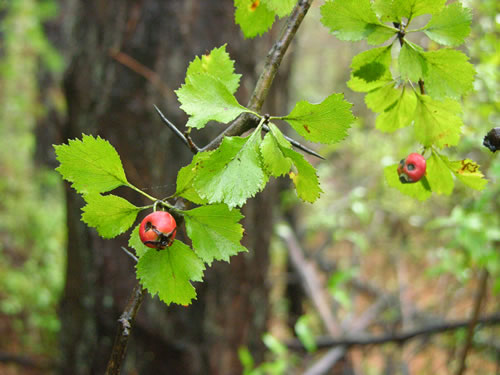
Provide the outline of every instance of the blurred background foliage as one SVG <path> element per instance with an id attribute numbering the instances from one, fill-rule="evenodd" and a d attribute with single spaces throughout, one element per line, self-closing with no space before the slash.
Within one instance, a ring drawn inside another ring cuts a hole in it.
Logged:
<path id="1" fill-rule="evenodd" d="M 282 218 L 294 212 L 293 228 L 308 258 L 315 260 L 341 316 L 352 316 L 363 310 L 370 300 L 365 288 L 394 294 L 401 304 L 388 308 L 376 323 L 377 330 L 392 330 L 395 326 L 414 327 L 439 318 L 463 318 L 469 316 L 476 289 L 478 271 L 486 268 L 490 274 L 489 295 L 482 313 L 496 311 L 500 288 L 500 158 L 482 146 L 483 137 L 491 127 L 500 126 L 499 62 L 500 4 L 497 0 L 466 0 L 465 5 L 471 7 L 474 15 L 472 32 L 463 48 L 476 66 L 475 92 L 464 99 L 464 135 L 459 146 L 448 151 L 453 158 L 470 158 L 478 162 L 490 182 L 484 192 L 476 192 L 459 184 L 451 196 L 434 196 L 426 202 L 416 201 L 387 186 L 383 177 L 383 168 L 420 149 L 408 128 L 389 135 L 374 129 L 374 114 L 366 108 L 362 95 L 346 88 L 352 56 L 370 47 L 361 43 L 340 42 L 319 26 L 319 3 L 315 4 L 300 30 L 294 49 L 290 91 L 292 104 L 298 100 L 320 101 L 333 91 L 342 92 L 353 105 L 358 120 L 345 141 L 319 150 L 328 160 L 317 164 L 324 193 L 315 205 L 301 204 L 292 192 L 283 192 L 281 207 Z M 58 329 L 57 304 L 63 287 L 66 243 L 63 184 L 56 173 L 36 158 L 36 122 L 46 115 L 46 95 L 60 97 L 59 88 L 40 87 L 41 76 L 47 72 L 59 82 L 64 68 L 63 52 L 55 51 L 44 31 L 44 23 L 57 16 L 58 11 L 55 0 L 0 0 L 0 350 L 56 359 Z M 251 352 L 241 347 L 240 356 L 246 374 L 285 373 L 304 364 L 279 341 L 299 336 L 312 353 L 315 349 L 310 337 L 321 333 L 321 323 L 307 300 L 294 316 L 287 296 L 287 265 L 287 251 L 277 235 L 273 246 L 270 279 L 273 289 L 273 315 L 270 321 L 270 334 L 262 338 L 269 349 L 269 361 L 261 365 L 253 363 Z M 388 364 L 380 359 L 398 357 L 401 365 L 412 359 L 411 372 L 416 374 L 445 373 L 450 368 L 447 353 L 456 349 L 465 334 L 459 332 L 434 339 L 430 348 L 386 347 L 368 350 L 353 350 L 356 367 L 364 374 L 381 374 Z M 498 329 L 489 328 L 477 332 L 476 341 L 485 343 L 487 350 L 474 352 L 471 365 L 478 374 L 494 374 L 496 358 L 488 348 L 500 345 L 495 339 L 500 333 Z M 63 112 L 64 104 L 55 105 Z M 311 353 L 301 359 L 311 360 Z"/>
<path id="2" fill-rule="evenodd" d="M 55 50 L 45 35 L 43 23 L 57 14 L 55 1 L 20 0 L 0 1 L 0 198 L 0 349 L 24 354 L 31 353 L 53 357 L 56 348 L 59 325 L 56 309 L 63 284 L 65 229 L 63 189 L 60 179 L 52 169 L 35 160 L 37 141 L 35 134 L 37 119 L 44 115 L 39 80 L 41 71 L 48 70 L 56 74 L 62 74 L 64 63 L 60 53 Z"/>

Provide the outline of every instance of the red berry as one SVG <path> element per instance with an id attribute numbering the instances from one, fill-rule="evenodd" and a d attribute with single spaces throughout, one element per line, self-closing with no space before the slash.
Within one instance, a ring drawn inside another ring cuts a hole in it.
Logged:
<path id="1" fill-rule="evenodd" d="M 147 246 L 151 248 L 162 249 L 172 244 L 175 238 L 176 232 L 176 224 L 175 220 L 170 213 L 163 211 L 156 211 L 146 216 L 141 223 L 139 230 L 139 235 L 142 242 Z"/>
<path id="2" fill-rule="evenodd" d="M 425 175 L 426 169 L 426 161 L 424 157 L 420 154 L 416 153 L 410 153 L 406 159 L 402 159 L 398 166 L 397 171 L 399 178 L 402 183 L 414 183 L 418 181 Z"/>

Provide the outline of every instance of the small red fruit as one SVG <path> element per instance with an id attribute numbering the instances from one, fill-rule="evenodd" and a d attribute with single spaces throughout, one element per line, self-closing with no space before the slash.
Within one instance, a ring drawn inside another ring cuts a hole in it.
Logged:
<path id="1" fill-rule="evenodd" d="M 172 245 L 176 234 L 176 224 L 175 220 L 170 213 L 163 211 L 156 211 L 146 216 L 141 223 L 139 230 L 139 235 L 142 242 L 150 248 L 163 249 L 168 246 Z"/>
<path id="2" fill-rule="evenodd" d="M 414 183 L 418 181 L 425 175 L 426 169 L 426 161 L 424 157 L 420 154 L 416 153 L 410 153 L 406 159 L 402 159 L 398 166 L 397 171 L 399 178 L 402 183 Z"/>

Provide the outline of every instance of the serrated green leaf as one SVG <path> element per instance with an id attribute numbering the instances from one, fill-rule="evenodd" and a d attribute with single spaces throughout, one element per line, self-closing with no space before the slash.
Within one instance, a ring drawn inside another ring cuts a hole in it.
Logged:
<path id="1" fill-rule="evenodd" d="M 223 123 L 227 123 L 233 120 L 242 113 L 249 110 L 239 104 L 236 99 L 222 82 L 207 73 L 196 73 L 189 76 L 189 80 L 175 91 L 181 104 L 180 108 L 184 110 L 190 116 L 186 126 L 201 129 L 211 120 Z"/>
<path id="2" fill-rule="evenodd" d="M 409 196 L 417 199 L 423 201 L 429 198 L 432 194 L 432 192 L 425 177 L 415 183 L 411 183 L 405 184 L 401 183 L 398 176 L 397 171 L 398 164 L 394 164 L 384 168 L 384 175 L 387 182 L 389 186 L 398 189 L 402 193 Z"/>
<path id="3" fill-rule="evenodd" d="M 224 84 L 230 93 L 234 94 L 239 86 L 239 82 L 242 74 L 234 74 L 234 62 L 226 51 L 226 43 L 224 45 L 218 48 L 214 48 L 210 53 L 201 57 L 201 58 L 197 56 L 190 64 L 187 70 L 186 77 L 186 82 L 190 82 L 191 77 L 200 73 L 206 73 L 219 80 L 223 84 Z"/>
<path id="4" fill-rule="evenodd" d="M 60 166 L 56 170 L 62 175 L 64 179 L 72 183 L 72 187 L 80 194 L 99 193 L 110 191 L 120 186 L 128 184 L 119 155 L 113 146 L 107 141 L 99 137 L 90 136 L 83 134 L 81 141 L 77 139 L 68 141 L 68 144 L 58 145 L 54 146 L 58 161 L 60 162 Z"/>
<path id="5" fill-rule="evenodd" d="M 267 172 L 274 177 L 279 177 L 289 172 L 292 165 L 292 161 L 284 155 L 280 147 L 280 142 L 277 137 L 281 136 L 284 147 L 289 148 L 291 147 L 288 141 L 284 138 L 282 134 L 274 124 L 269 124 L 271 131 L 266 134 L 260 148 L 263 162 Z"/>
<path id="6" fill-rule="evenodd" d="M 176 240 L 172 245 L 163 250 L 159 251 L 151 249 L 141 256 L 136 266 L 137 272 L 137 276 L 142 286 L 146 288 L 152 296 L 158 295 L 160 299 L 168 305 L 172 303 L 187 305 L 196 297 L 196 292 L 190 281 L 202 281 L 203 273 L 205 268 L 201 259 L 197 257 L 189 247 L 181 242 Z"/>
<path id="7" fill-rule="evenodd" d="M 267 177 L 262 168 L 259 149 L 261 141 L 259 126 L 252 135 L 244 138 L 236 137 L 225 137 L 218 149 L 213 152 L 207 159 L 200 161 L 198 172 L 195 177 L 194 186 L 199 195 L 210 203 L 226 203 L 230 208 L 243 205 L 248 198 L 252 197 L 264 187 L 267 181 Z"/>
<path id="8" fill-rule="evenodd" d="M 359 0 L 355 1 L 349 0 L 327 0 L 321 7 L 321 21 L 323 25 L 330 29 L 331 33 L 341 40 L 352 41 L 358 41 L 366 38 L 369 44 L 381 44 L 395 34 L 397 30 L 393 30 L 380 23 L 371 7 L 370 0 Z"/>
<path id="9" fill-rule="evenodd" d="M 454 182 L 452 174 L 449 168 L 446 164 L 440 157 L 437 153 L 433 152 L 431 156 L 427 161 L 426 174 L 427 179 L 432 191 L 436 193 L 441 194 L 449 195 L 453 192 Z"/>
<path id="10" fill-rule="evenodd" d="M 404 17 L 410 20 L 418 16 L 426 14 L 434 14 L 440 12 L 447 0 L 393 0 L 393 8 L 395 12 L 399 18 Z"/>
<path id="11" fill-rule="evenodd" d="M 258 35 L 261 35 L 269 30 L 275 19 L 275 13 L 268 9 L 264 1 L 258 0 L 235 0 L 235 5 L 236 9 L 235 14 L 235 23 L 241 26 L 245 38 L 252 38 Z"/>
<path id="12" fill-rule="evenodd" d="M 279 17 L 281 18 L 290 14 L 297 3 L 297 0 L 264 0 L 264 2 L 267 8 L 272 11 Z"/>
<path id="13" fill-rule="evenodd" d="M 380 47 L 365 51 L 355 56 L 352 61 L 351 68 L 351 78 L 347 85 L 354 91 L 363 92 L 367 92 L 385 85 L 393 80 L 390 70 L 391 59 L 391 46 Z"/>
<path id="14" fill-rule="evenodd" d="M 177 186 L 175 196 L 180 196 L 196 204 L 202 205 L 207 203 L 207 200 L 200 197 L 198 193 L 195 189 L 193 185 L 194 179 L 198 172 L 200 167 L 200 163 L 207 160 L 211 155 L 215 151 L 206 151 L 197 153 L 193 158 L 192 162 L 188 165 L 180 169 L 177 175 Z"/>
<path id="15" fill-rule="evenodd" d="M 129 246 L 134 249 L 137 257 L 139 258 L 149 250 L 151 249 L 142 243 L 139 236 L 139 232 L 140 224 L 138 224 L 133 230 L 131 233 L 128 243 Z"/>
<path id="16" fill-rule="evenodd" d="M 394 106 L 394 103 L 400 98 L 401 94 L 401 90 L 395 88 L 397 82 L 391 82 L 387 84 L 371 91 L 365 95 L 365 102 L 368 108 L 375 112 L 383 112 L 388 108 Z"/>
<path id="17" fill-rule="evenodd" d="M 415 113 L 414 123 L 415 137 L 425 146 L 430 146 L 434 145 L 440 148 L 452 146 L 458 144 L 461 132 L 462 121 L 459 116 L 461 112 L 461 107 L 459 103 L 453 100 L 449 99 L 442 101 L 435 100 L 425 95 L 417 95 L 417 107 Z"/>
<path id="18" fill-rule="evenodd" d="M 312 203 L 317 200 L 322 192 L 319 184 L 319 180 L 314 167 L 300 154 L 291 149 L 286 148 L 282 148 L 284 155 L 292 160 L 297 172 L 290 172 L 289 176 L 294 183 L 298 196 L 303 200 Z"/>
<path id="19" fill-rule="evenodd" d="M 206 263 L 211 264 L 213 260 L 221 260 L 228 261 L 231 256 L 248 250 L 240 244 L 243 233 L 243 228 L 239 222 L 243 217 L 238 209 L 234 209 L 230 210 L 226 205 L 220 205 L 204 206 L 183 212 L 186 225 L 187 234 L 191 238 L 195 253 Z"/>
<path id="20" fill-rule="evenodd" d="M 419 47 L 409 41 L 405 41 L 401 49 L 398 59 L 400 74 L 403 79 L 408 79 L 412 81 L 417 82 L 424 77 L 424 69 L 426 69 L 426 64 L 425 59 Z"/>
<path id="21" fill-rule="evenodd" d="M 90 227 L 96 228 L 100 236 L 104 238 L 113 238 L 129 229 L 133 225 L 138 213 L 141 209 L 135 206 L 123 198 L 113 195 L 103 195 L 96 193 L 83 196 L 87 204 L 82 209 L 82 220 Z"/>
<path id="22" fill-rule="evenodd" d="M 376 123 L 376 127 L 380 130 L 386 132 L 392 132 L 396 130 L 410 125 L 413 120 L 417 103 L 417 99 L 415 93 L 404 86 L 402 90 L 397 90 L 393 89 L 394 91 L 387 93 L 387 97 L 392 100 L 396 91 L 399 96 L 393 103 L 387 107 L 377 116 Z M 377 96 L 377 92 L 382 90 L 377 90 L 366 95 L 365 100 L 377 100 L 367 97 L 370 95 Z M 383 103 L 380 103 L 378 108 L 382 107 Z M 389 99 L 386 103 L 390 103 Z"/>
<path id="23" fill-rule="evenodd" d="M 458 179 L 468 186 L 474 189 L 479 191 L 484 189 L 488 182 L 484 177 L 482 173 L 479 169 L 479 165 L 475 162 L 469 159 L 462 160 L 458 161 L 451 161 L 444 157 L 443 158 L 445 162 Z"/>
<path id="24" fill-rule="evenodd" d="M 291 113 L 282 119 L 286 121 L 302 136 L 309 141 L 331 144 L 339 142 L 347 136 L 347 131 L 355 119 L 350 110 L 352 105 L 344 100 L 343 94 L 332 94 L 319 104 L 312 104 L 305 101 L 301 101 L 297 103 Z"/>
<path id="25" fill-rule="evenodd" d="M 460 51 L 446 48 L 441 50 L 425 52 L 422 54 L 426 62 L 426 69 L 424 69 L 424 77 L 426 93 L 434 98 L 439 99 L 449 97 L 457 99 L 461 96 L 473 90 L 473 84 L 475 72 L 473 65 L 468 62 L 468 57 Z"/>
<path id="26" fill-rule="evenodd" d="M 440 44 L 451 46 L 457 46 L 463 43 L 465 38 L 470 32 L 470 26 L 472 18 L 472 15 L 469 8 L 463 8 L 460 2 L 456 2 L 447 6 L 439 13 L 434 15 L 426 26 L 424 32 L 429 38 Z"/>

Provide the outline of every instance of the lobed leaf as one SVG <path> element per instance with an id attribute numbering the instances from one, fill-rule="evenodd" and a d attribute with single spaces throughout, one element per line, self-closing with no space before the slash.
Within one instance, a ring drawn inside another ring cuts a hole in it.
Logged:
<path id="1" fill-rule="evenodd" d="M 203 160 L 199 161 L 193 185 L 200 197 L 211 203 L 226 203 L 230 208 L 243 205 L 248 198 L 252 197 L 264 187 L 268 178 L 263 170 L 259 150 L 261 139 L 259 126 L 252 135 L 245 138 L 235 137 L 225 137 L 218 149 Z"/>
<path id="2" fill-rule="evenodd" d="M 180 108 L 190 116 L 186 126 L 201 129 L 211 120 L 223 123 L 227 123 L 233 120 L 242 113 L 248 111 L 245 107 L 241 106 L 233 95 L 224 84 L 220 80 L 205 72 L 190 74 L 186 81 L 179 89 L 175 91 L 181 104 Z"/>
<path id="3" fill-rule="evenodd" d="M 353 91 L 362 92 L 367 92 L 385 85 L 393 80 L 390 68 L 392 59 L 391 54 L 391 46 L 380 47 L 365 51 L 355 56 L 352 61 L 351 66 L 351 79 L 346 83 Z"/>
<path id="4" fill-rule="evenodd" d="M 113 238 L 129 229 L 133 224 L 136 219 L 137 215 L 141 208 L 135 206 L 123 198 L 113 195 L 103 195 L 96 193 L 83 196 L 87 204 L 83 208 L 82 220 L 90 227 L 96 228 L 100 236 L 104 238 Z"/>
<path id="5" fill-rule="evenodd" d="M 209 159 L 211 155 L 214 151 L 206 151 L 197 153 L 193 158 L 192 162 L 188 165 L 180 169 L 177 175 L 177 187 L 175 195 L 183 197 L 188 200 L 196 204 L 202 205 L 208 203 L 206 199 L 201 198 L 196 190 L 193 185 L 196 176 L 200 168 L 201 162 Z"/>
<path id="6" fill-rule="evenodd" d="M 432 191 L 436 193 L 441 194 L 449 195 L 453 192 L 454 182 L 453 177 L 451 171 L 447 165 L 436 152 L 432 152 L 431 157 L 427 160 L 426 175 L 427 179 Z"/>
<path id="7" fill-rule="evenodd" d="M 439 13 L 434 15 L 426 26 L 424 32 L 429 38 L 438 43 L 449 46 L 457 46 L 464 43 L 465 38 L 470 32 L 470 26 L 472 19 L 471 9 L 463 8 L 460 2 L 456 2 L 447 6 Z"/>
<path id="8" fill-rule="evenodd" d="M 384 21 L 402 22 L 403 17 L 409 20 L 421 15 L 428 14 L 434 14 L 440 12 L 445 4 L 446 0 L 375 0 L 374 8 Z"/>
<path id="9" fill-rule="evenodd" d="M 269 30 L 275 19 L 275 13 L 268 8 L 265 1 L 261 0 L 235 0 L 234 2 L 236 7 L 235 16 L 235 23 L 241 26 L 245 38 L 252 38 L 258 35 L 261 35 Z"/>
<path id="10" fill-rule="evenodd" d="M 356 1 L 348 0 L 327 0 L 321 7 L 321 21 L 323 25 L 330 29 L 331 33 L 341 40 L 352 41 L 358 41 L 366 38 L 369 44 L 381 44 L 394 35 L 397 30 L 389 28 L 381 23 L 376 16 L 371 6 L 370 0 L 360 0 Z"/>
<path id="11" fill-rule="evenodd" d="M 283 136 L 281 132 L 274 124 L 270 123 L 269 126 L 271 131 L 266 134 L 260 148 L 261 153 L 265 169 L 271 175 L 275 177 L 281 176 L 289 172 L 292 165 L 292 161 L 286 157 L 281 149 L 280 144 L 287 148 L 291 148 L 290 144 Z"/>
<path id="12" fill-rule="evenodd" d="M 458 144 L 461 132 L 462 121 L 459 116 L 461 112 L 461 107 L 459 103 L 453 100 L 449 99 L 442 101 L 435 100 L 425 95 L 417 95 L 417 107 L 415 112 L 414 125 L 415 137 L 425 146 L 429 147 L 434 145 L 440 148 L 452 146 Z"/>
<path id="13" fill-rule="evenodd" d="M 137 276 L 143 286 L 149 291 L 152 296 L 158 295 L 160 299 L 168 305 L 172 303 L 187 305 L 196 297 L 196 292 L 190 281 L 202 281 L 203 273 L 205 268 L 203 263 L 188 246 L 181 242 L 176 240 L 170 247 L 160 251 L 154 249 L 150 249 L 140 257 L 136 266 Z"/>
<path id="14" fill-rule="evenodd" d="M 54 145 L 56 155 L 60 165 L 56 170 L 61 174 L 64 179 L 72 183 L 72 187 L 80 194 L 99 193 L 110 191 L 120 186 L 128 184 L 119 155 L 113 146 L 107 141 L 98 136 L 95 138 L 92 136 L 82 134 L 82 140 L 69 140 L 67 145 Z"/>
<path id="15" fill-rule="evenodd" d="M 442 156 L 444 161 L 459 180 L 469 187 L 479 191 L 484 189 L 488 182 L 484 177 L 483 173 L 479 169 L 479 165 L 475 162 L 469 159 L 462 160 L 458 161 L 449 161 L 446 157 Z"/>
<path id="16" fill-rule="evenodd" d="M 423 69 L 426 92 L 435 99 L 442 99 L 448 97 L 457 99 L 461 96 L 473 90 L 473 84 L 475 72 L 473 65 L 468 62 L 468 58 L 463 52 L 452 49 L 440 49 L 442 50 L 432 51 L 422 53 L 426 64 L 425 68 Z"/>
<path id="17" fill-rule="evenodd" d="M 143 243 L 140 238 L 139 233 L 140 224 L 138 224 L 133 230 L 130 235 L 129 242 L 128 240 L 128 245 L 135 250 L 136 256 L 139 258 L 143 255 L 149 250 L 152 249 L 143 244 Z"/>
<path id="18" fill-rule="evenodd" d="M 305 101 L 301 101 L 297 103 L 291 113 L 282 119 L 286 121 L 302 136 L 309 141 L 331 144 L 339 142 L 347 136 L 347 131 L 355 119 L 351 112 L 351 108 L 352 104 L 344 100 L 343 94 L 332 94 L 319 104 L 312 104 Z"/>
<path id="19" fill-rule="evenodd" d="M 199 207 L 188 211 L 183 212 L 186 225 L 187 234 L 191 238 L 195 253 L 206 263 L 211 264 L 213 260 L 221 260 L 228 261 L 231 256 L 248 250 L 240 244 L 243 233 L 243 227 L 238 223 L 243 217 L 238 209 L 231 210 L 224 204 Z"/>
<path id="20" fill-rule="evenodd" d="M 297 3 L 297 0 L 264 0 L 264 2 L 268 9 L 274 12 L 277 16 L 281 18 L 286 16 L 290 14 Z"/>
<path id="21" fill-rule="evenodd" d="M 290 148 L 281 148 L 286 157 L 291 159 L 296 169 L 295 173 L 290 171 L 289 175 L 295 186 L 298 196 L 303 200 L 312 203 L 316 201 L 319 198 L 322 191 L 320 187 L 319 180 L 314 167 L 300 154 Z"/>
<path id="22" fill-rule="evenodd" d="M 186 82 L 190 82 L 191 78 L 192 77 L 200 73 L 206 73 L 219 80 L 228 90 L 232 94 L 234 94 L 239 86 L 241 74 L 234 74 L 234 62 L 226 51 L 226 43 L 222 47 L 212 49 L 209 54 L 203 55 L 201 58 L 197 56 L 189 65 L 186 75 Z"/>
<path id="23" fill-rule="evenodd" d="M 432 192 L 426 178 L 424 177 L 419 181 L 415 183 L 404 184 L 400 182 L 397 172 L 398 163 L 384 168 L 384 174 L 386 181 L 390 187 L 396 188 L 402 193 L 409 196 L 417 199 L 423 201 L 429 198 L 432 194 Z"/>
<path id="24" fill-rule="evenodd" d="M 423 51 L 420 46 L 414 44 L 406 40 L 401 49 L 398 59 L 400 74 L 403 79 L 408 79 L 414 82 L 417 82 L 424 77 L 424 71 L 427 67 L 423 53 Z"/>
<path id="25" fill-rule="evenodd" d="M 376 127 L 380 130 L 386 132 L 392 132 L 396 130 L 410 125 L 413 120 L 417 103 L 417 99 L 414 92 L 404 87 L 400 90 L 394 89 L 391 84 L 380 89 L 372 91 L 365 96 L 365 100 L 368 106 L 373 110 L 381 113 L 377 116 L 376 123 Z M 388 103 L 392 103 L 382 110 L 381 110 Z"/>

